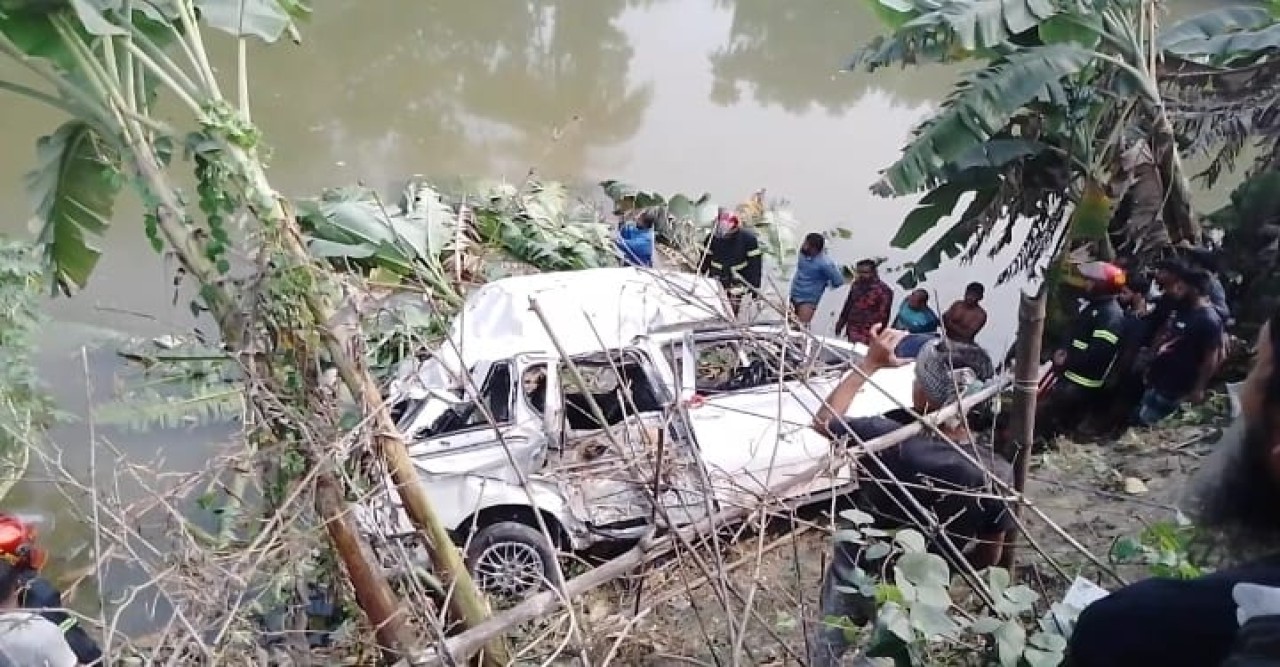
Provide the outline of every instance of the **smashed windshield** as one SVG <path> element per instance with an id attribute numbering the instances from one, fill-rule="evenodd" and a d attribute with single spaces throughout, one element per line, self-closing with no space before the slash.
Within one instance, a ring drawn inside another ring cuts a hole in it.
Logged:
<path id="1" fill-rule="evenodd" d="M 798 333 L 761 334 L 746 331 L 697 340 L 695 357 L 697 361 L 695 390 L 704 394 L 740 390 L 775 383 L 781 380 L 797 380 L 847 367 L 858 360 L 854 353 L 822 342 L 815 338 Z M 667 345 L 666 355 L 678 377 L 682 374 L 683 342 L 677 341 Z"/>

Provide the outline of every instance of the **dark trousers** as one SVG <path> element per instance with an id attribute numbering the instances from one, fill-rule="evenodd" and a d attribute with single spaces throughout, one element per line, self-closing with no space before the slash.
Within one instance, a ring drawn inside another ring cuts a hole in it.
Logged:
<path id="1" fill-rule="evenodd" d="M 859 568 L 882 581 L 892 581 L 893 562 L 891 558 L 869 561 L 863 557 L 863 545 L 838 540 L 833 543 L 832 557 L 826 568 L 821 585 L 819 617 L 810 634 L 808 667 L 836 667 L 841 664 L 841 658 L 851 645 L 846 637 L 844 624 L 829 623 L 827 619 L 851 622 L 860 628 L 875 620 L 877 608 L 874 597 L 838 590 L 842 588 L 849 590 L 856 588 L 852 582 L 854 571 Z M 875 527 L 890 531 L 904 526 L 900 523 L 890 520 L 877 520 Z M 928 539 L 928 551 L 947 558 L 945 552 L 935 540 Z M 836 521 L 836 530 L 854 527 L 842 519 Z"/>
<path id="2" fill-rule="evenodd" d="M 1059 435 L 1074 433 L 1095 410 L 1099 405 L 1102 392 L 1098 389 L 1084 387 L 1063 377 L 1059 377 L 1037 409 L 1036 428 L 1038 437 L 1049 439 Z"/>

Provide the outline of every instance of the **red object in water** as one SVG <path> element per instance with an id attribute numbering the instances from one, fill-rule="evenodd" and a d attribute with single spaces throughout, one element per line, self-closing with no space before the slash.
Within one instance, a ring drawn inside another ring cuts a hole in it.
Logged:
<path id="1" fill-rule="evenodd" d="M 12 515 L 0 515 L 0 557 L 11 564 L 20 567 L 27 567 L 38 571 L 43 567 L 47 559 L 47 553 L 36 545 L 36 537 L 37 533 L 35 525 Z"/>

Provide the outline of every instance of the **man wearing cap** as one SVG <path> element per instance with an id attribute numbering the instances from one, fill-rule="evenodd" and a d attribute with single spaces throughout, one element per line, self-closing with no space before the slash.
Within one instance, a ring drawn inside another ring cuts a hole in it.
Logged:
<path id="1" fill-rule="evenodd" d="M 760 291 L 762 276 L 762 253 L 756 237 L 751 231 L 743 229 L 738 216 L 726 210 L 720 210 L 716 229 L 707 243 L 707 250 L 700 265 L 700 272 L 718 279 L 727 292 L 732 312 L 736 317 L 743 297 L 748 291 Z"/>
<path id="2" fill-rule="evenodd" d="M 938 425 L 938 431 L 925 430 L 893 447 L 859 457 L 858 506 L 875 516 L 878 528 L 891 529 L 928 523 L 915 508 L 916 502 L 937 519 L 951 542 L 976 569 L 997 563 L 1014 524 L 1005 502 L 973 491 L 992 488 L 994 477 L 1007 485 L 1013 476 L 1010 464 L 995 454 L 990 445 L 975 442 L 960 416 Z M 873 329 L 866 357 L 827 395 L 813 422 L 814 429 L 840 445 L 853 444 L 887 434 L 904 425 L 887 417 L 849 418 L 844 416 L 867 380 L 879 370 L 905 364 L 893 352 L 907 333 L 877 326 Z M 912 400 L 917 413 L 936 411 L 977 388 L 993 375 L 993 365 L 987 353 L 975 345 L 937 339 L 923 345 L 916 361 Z M 849 585 L 844 578 L 857 568 L 868 569 L 859 545 L 838 541 L 822 582 L 820 619 L 838 617 L 862 626 L 873 619 L 875 600 L 839 590 Z M 837 666 L 849 645 L 842 626 L 819 621 L 810 645 L 809 666 L 816 667 Z M 946 557 L 953 555 L 935 535 L 928 535 L 930 550 Z"/>
<path id="3" fill-rule="evenodd" d="M 1084 279 L 1084 289 L 1088 302 L 1073 322 L 1067 339 L 1068 346 L 1053 353 L 1055 382 L 1038 411 L 1036 422 L 1043 437 L 1050 438 L 1058 434 L 1071 432 L 1088 415 L 1097 411 L 1107 378 L 1116 360 L 1124 327 L 1124 313 L 1116 298 L 1125 284 L 1124 272 L 1112 264 L 1104 262 L 1089 262 L 1079 266 L 1079 273 Z"/>
<path id="4" fill-rule="evenodd" d="M 1187 399 L 1200 403 L 1217 366 L 1225 326 L 1209 300 L 1210 276 L 1203 270 L 1180 266 L 1175 269 L 1177 277 L 1169 287 L 1168 299 L 1175 309 L 1169 324 L 1155 344 L 1155 353 L 1146 373 L 1147 388 L 1134 419 L 1140 426 L 1151 426 L 1169 416 Z"/>

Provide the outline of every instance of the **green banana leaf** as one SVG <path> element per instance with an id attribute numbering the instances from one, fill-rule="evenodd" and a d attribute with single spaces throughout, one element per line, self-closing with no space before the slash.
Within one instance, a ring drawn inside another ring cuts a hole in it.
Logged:
<path id="1" fill-rule="evenodd" d="M 119 191 L 121 182 L 114 163 L 115 155 L 88 124 L 78 121 L 68 121 L 51 134 L 37 141 L 37 167 L 26 176 L 27 190 L 33 201 L 35 217 L 32 223 L 58 289 L 70 293 L 85 286 L 102 253 L 89 237 L 101 237 L 109 227 L 115 198 Z"/>

